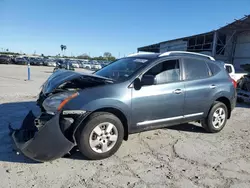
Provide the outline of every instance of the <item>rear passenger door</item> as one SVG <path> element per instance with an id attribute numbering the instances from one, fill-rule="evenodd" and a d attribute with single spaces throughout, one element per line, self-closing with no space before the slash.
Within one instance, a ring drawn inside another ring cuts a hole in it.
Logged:
<path id="1" fill-rule="evenodd" d="M 184 118 L 189 120 L 196 119 L 205 115 L 205 113 L 210 106 L 211 104 L 211 99 L 213 96 L 214 92 L 216 89 L 216 83 L 215 85 L 214 80 L 211 76 L 212 74 L 206 62 L 207 61 L 202 58 L 183 58 L 184 80 L 185 89 L 184 106 Z"/>

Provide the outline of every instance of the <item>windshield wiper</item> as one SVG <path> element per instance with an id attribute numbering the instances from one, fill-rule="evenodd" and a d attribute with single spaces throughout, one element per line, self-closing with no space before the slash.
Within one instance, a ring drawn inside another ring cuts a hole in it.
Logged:
<path id="1" fill-rule="evenodd" d="M 82 77 L 82 79 L 86 79 L 96 81 L 105 82 L 110 83 L 114 83 L 115 81 L 116 80 L 109 78 L 105 77 L 101 78 L 103 77 L 96 77 L 84 75 L 86 76 Z"/>

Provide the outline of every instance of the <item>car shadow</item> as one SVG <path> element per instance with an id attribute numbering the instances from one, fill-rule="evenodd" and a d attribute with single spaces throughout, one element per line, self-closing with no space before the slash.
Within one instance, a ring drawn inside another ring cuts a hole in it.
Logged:
<path id="1" fill-rule="evenodd" d="M 34 164 L 41 163 L 36 161 L 32 160 L 25 156 L 17 150 L 10 133 L 9 127 L 10 125 L 13 129 L 17 129 L 20 128 L 24 119 L 31 109 L 35 115 L 39 115 L 40 112 L 39 107 L 36 106 L 36 102 L 34 101 L 25 101 L 23 102 L 18 102 L 4 103 L 0 104 L 0 141 L 1 139 L 0 146 L 0 161 L 18 163 L 23 163 Z M 62 158 L 66 158 L 80 160 L 88 160 L 78 151 L 77 147 L 75 147 L 69 152 L 71 153 L 66 155 Z"/>
<path id="2" fill-rule="evenodd" d="M 52 74 L 54 72 L 52 71 L 44 71 L 44 73 Z"/>
<path id="3" fill-rule="evenodd" d="M 167 129 L 181 131 L 186 132 L 201 133 L 207 133 L 203 128 L 195 125 L 191 123 L 184 123 L 186 124 L 181 124 L 168 127 L 164 128 Z"/>
<path id="4" fill-rule="evenodd" d="M 9 127 L 10 125 L 13 129 L 17 129 L 21 127 L 22 123 L 23 120 L 30 110 L 34 111 L 35 113 L 39 113 L 39 110 L 37 106 L 35 101 L 26 101 L 22 102 L 18 102 L 4 103 L 0 104 L 0 140 L 1 140 L 0 145 L 0 161 L 19 163 L 27 163 L 34 164 L 39 163 L 26 157 L 17 151 L 15 145 L 13 141 L 10 132 Z"/>
<path id="5" fill-rule="evenodd" d="M 23 80 L 18 78 L 13 77 L 5 76 L 0 76 L 0 78 L 10 79 L 17 80 Z"/>
<path id="6" fill-rule="evenodd" d="M 79 151 L 77 146 L 75 146 L 70 152 L 70 154 L 66 154 L 66 155 L 62 157 L 65 158 L 77 160 L 90 160 L 88 159 L 83 155 L 82 155 L 80 151 Z"/>
<path id="7" fill-rule="evenodd" d="M 250 103 L 238 103 L 237 102 L 236 107 L 243 108 L 250 108 Z"/>

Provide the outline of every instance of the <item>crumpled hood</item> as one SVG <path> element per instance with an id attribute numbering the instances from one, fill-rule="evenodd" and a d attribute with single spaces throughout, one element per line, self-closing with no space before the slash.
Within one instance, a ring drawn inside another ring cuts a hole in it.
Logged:
<path id="1" fill-rule="evenodd" d="M 51 93 L 55 89 L 62 84 L 69 81 L 80 78 L 92 78 L 97 80 L 95 81 L 102 81 L 100 80 L 107 81 L 112 81 L 111 79 L 107 78 L 92 74 L 83 73 L 75 72 L 76 71 L 62 70 L 60 69 L 51 75 L 43 85 L 42 88 L 42 92 L 45 94 Z"/>

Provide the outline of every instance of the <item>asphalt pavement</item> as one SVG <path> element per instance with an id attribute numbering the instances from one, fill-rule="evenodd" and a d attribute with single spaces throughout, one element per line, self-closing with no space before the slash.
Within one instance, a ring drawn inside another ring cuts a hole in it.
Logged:
<path id="1" fill-rule="evenodd" d="M 250 188 L 250 104 L 238 104 L 226 126 L 220 133 L 214 134 L 207 133 L 201 128 L 199 124 L 193 123 L 186 124 L 130 135 L 128 141 L 124 141 L 121 147 L 115 155 L 107 159 L 98 161 L 93 161 L 85 160 L 78 152 L 67 158 L 63 158 L 50 162 L 42 163 L 38 163 L 28 159 L 21 154 L 17 155 L 13 147 L 12 141 L 8 133 L 8 125 L 10 124 L 17 128 L 21 125 L 23 119 L 30 109 L 39 114 L 39 109 L 35 106 L 35 101 L 41 85 L 52 72 L 53 67 L 31 67 L 31 81 L 27 81 L 27 67 L 23 66 L 9 65 L 0 65 L 0 170 L 1 181 L 0 186 L 4 188 L 11 187 L 18 187 L 22 188 L 31 187 L 51 187 L 55 188 L 82 187 L 105 187 L 109 188 L 124 187 L 138 188 L 149 187 L 183 187 L 188 188 L 201 187 Z M 76 71 L 86 71 L 81 68 Z"/>

